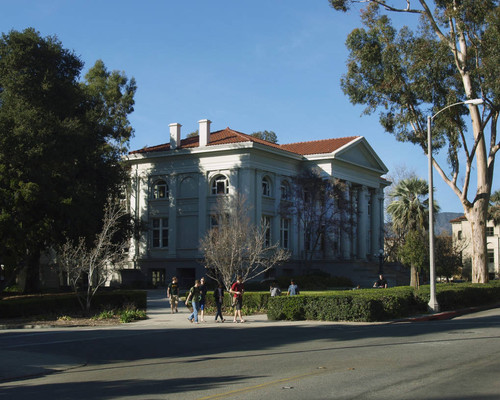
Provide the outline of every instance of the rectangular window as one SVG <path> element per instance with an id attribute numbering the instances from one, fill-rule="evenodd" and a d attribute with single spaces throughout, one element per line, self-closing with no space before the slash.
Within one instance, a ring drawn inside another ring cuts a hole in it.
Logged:
<path id="1" fill-rule="evenodd" d="M 458 232 L 457 236 L 458 240 L 462 240 L 463 236 L 462 238 L 462 231 L 461 230 L 459 231 Z"/>
<path id="2" fill-rule="evenodd" d="M 168 248 L 168 218 L 156 218 L 152 220 L 152 248 Z"/>
<path id="3" fill-rule="evenodd" d="M 281 247 L 285 249 L 289 249 L 289 239 L 290 231 L 289 233 L 290 227 L 290 220 L 286 218 L 282 218 L 281 220 L 280 227 L 280 241 Z"/>
<path id="4" fill-rule="evenodd" d="M 494 262 L 494 250 L 492 249 L 487 249 L 487 261 L 489 264 L 493 264 Z"/>
<path id="5" fill-rule="evenodd" d="M 494 227 L 490 226 L 489 226 L 487 227 L 486 228 L 486 235 L 489 236 L 494 236 Z"/>
<path id="6" fill-rule="evenodd" d="M 261 221 L 262 225 L 265 230 L 265 244 L 264 242 L 265 247 L 269 247 L 271 244 L 271 217 L 267 216 L 262 216 L 262 220 Z"/>
<path id="7" fill-rule="evenodd" d="M 290 196 L 290 187 L 288 183 L 288 182 L 285 181 L 281 183 L 281 199 L 284 200 L 289 200 Z"/>

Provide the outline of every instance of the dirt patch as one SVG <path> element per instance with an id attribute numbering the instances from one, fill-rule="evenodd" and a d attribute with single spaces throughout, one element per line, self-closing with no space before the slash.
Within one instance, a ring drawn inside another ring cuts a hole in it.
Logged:
<path id="1" fill-rule="evenodd" d="M 32 318 L 24 318 L 0 319 L 0 329 L 19 328 L 27 327 L 25 328 L 42 327 L 66 327 L 89 326 L 109 326 L 121 324 L 119 317 L 103 319 L 97 319 L 85 317 L 56 317 L 38 318 L 34 317 Z"/>

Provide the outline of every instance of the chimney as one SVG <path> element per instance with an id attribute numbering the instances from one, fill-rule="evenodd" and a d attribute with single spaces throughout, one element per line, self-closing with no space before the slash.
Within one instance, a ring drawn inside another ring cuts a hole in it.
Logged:
<path id="1" fill-rule="evenodd" d="M 199 146 L 201 147 L 205 146 L 209 143 L 210 137 L 210 127 L 211 121 L 207 119 L 205 119 L 199 121 Z"/>
<path id="2" fill-rule="evenodd" d="M 174 150 L 180 147 L 181 133 L 181 127 L 182 125 L 178 123 L 171 123 L 173 124 L 169 124 L 170 132 L 170 147 L 173 151 Z"/>

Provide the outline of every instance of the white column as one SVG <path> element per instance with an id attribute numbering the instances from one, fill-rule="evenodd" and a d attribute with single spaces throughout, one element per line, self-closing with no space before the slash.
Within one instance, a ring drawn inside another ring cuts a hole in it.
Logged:
<path id="1" fill-rule="evenodd" d="M 259 170 L 255 170 L 255 189 L 254 194 L 255 216 L 255 222 L 256 226 L 260 226 L 262 215 L 262 185 L 263 171 Z M 249 202 L 249 207 L 251 204 Z"/>
<path id="2" fill-rule="evenodd" d="M 340 251 L 343 259 L 347 260 L 351 258 L 351 241 L 350 234 L 351 228 L 350 224 L 342 224 L 340 232 L 341 237 L 340 238 L 340 244 L 341 248 Z M 345 194 L 346 198 L 346 204 L 348 205 L 348 209 L 343 211 L 344 217 L 349 220 L 350 214 L 349 205 L 351 201 L 351 190 L 352 190 L 350 182 L 346 182 L 346 190 Z"/>
<path id="3" fill-rule="evenodd" d="M 201 172 L 198 176 L 198 239 L 202 238 L 205 234 L 207 230 L 207 223 L 208 215 L 207 211 L 208 193 L 208 188 L 209 184 L 208 177 L 208 172 Z"/>
<path id="4" fill-rule="evenodd" d="M 168 252 L 169 256 L 175 257 L 177 245 L 176 241 L 177 235 L 177 208 L 178 186 L 178 175 L 171 175 L 168 180 L 169 190 L 169 202 L 168 223 L 169 227 L 168 236 L 169 234 L 168 243 Z"/>
<path id="5" fill-rule="evenodd" d="M 271 189 L 272 189 L 271 195 L 273 196 L 275 200 L 274 204 L 273 225 L 272 234 L 274 235 L 272 239 L 272 243 L 280 242 L 281 236 L 281 216 L 279 212 L 279 207 L 281 199 L 281 182 L 282 176 L 275 175 L 273 184 Z"/>
<path id="6" fill-rule="evenodd" d="M 359 219 L 357 214 L 358 210 L 358 191 L 351 186 L 351 202 L 352 212 L 351 219 L 352 217 L 351 232 L 350 240 L 351 242 L 351 256 L 357 256 L 358 252 L 357 237 L 358 227 L 357 227 Z"/>
<path id="7" fill-rule="evenodd" d="M 380 196 L 379 189 L 375 189 L 370 193 L 371 197 L 372 210 L 371 217 L 371 245 L 372 255 L 378 255 L 380 248 Z"/>
<path id="8" fill-rule="evenodd" d="M 364 260 L 366 259 L 367 247 L 368 220 L 368 212 L 367 187 L 362 185 L 358 192 L 358 221 L 357 228 L 358 250 L 358 258 Z"/>
<path id="9" fill-rule="evenodd" d="M 385 211 L 384 206 L 384 190 L 381 188 L 379 188 L 379 196 L 380 218 L 380 230 L 379 228 L 380 235 L 379 244 L 381 249 L 385 251 L 385 222 L 384 215 Z"/>

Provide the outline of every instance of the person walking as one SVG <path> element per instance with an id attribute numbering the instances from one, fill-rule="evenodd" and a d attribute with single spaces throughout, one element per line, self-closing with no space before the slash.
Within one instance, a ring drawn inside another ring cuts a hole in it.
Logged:
<path id="1" fill-rule="evenodd" d="M 224 298 L 224 289 L 223 284 L 219 282 L 217 287 L 214 292 L 215 303 L 217 308 L 217 311 L 215 317 L 215 321 L 218 322 L 218 317 L 220 317 L 221 322 L 225 322 L 225 320 L 223 317 L 222 313 L 222 309 Z"/>
<path id="2" fill-rule="evenodd" d="M 270 293 L 271 297 L 275 297 L 280 295 L 281 293 L 281 289 L 277 286 L 277 282 L 275 281 L 274 280 L 272 284 L 270 287 Z"/>
<path id="3" fill-rule="evenodd" d="M 240 323 L 244 323 L 246 321 L 242 317 L 241 311 L 242 307 L 242 298 L 244 291 L 244 287 L 242 281 L 242 277 L 237 275 L 237 280 L 231 287 L 230 292 L 233 296 L 233 304 L 235 308 L 234 315 L 233 323 L 237 323 L 237 316 L 240 320 Z"/>
<path id="4" fill-rule="evenodd" d="M 186 299 L 186 307 L 191 300 L 193 311 L 189 317 L 188 318 L 189 321 L 198 324 L 198 313 L 200 305 L 200 296 L 201 298 L 199 286 L 200 288 L 200 282 L 199 280 L 195 280 L 195 284 L 194 285 L 190 290 L 188 295 Z"/>
<path id="5" fill-rule="evenodd" d="M 287 295 L 292 296 L 297 295 L 300 293 L 298 287 L 295 283 L 293 279 L 292 279 L 290 284 L 288 288 Z"/>
<path id="6" fill-rule="evenodd" d="M 178 311 L 179 291 L 179 287 L 177 277 L 173 276 L 171 284 L 170 282 L 167 288 L 167 298 L 169 298 L 169 300 L 171 308 L 171 313 L 173 314 L 175 309 L 175 313 L 179 312 Z"/>
<path id="7" fill-rule="evenodd" d="M 204 318 L 205 300 L 206 302 L 207 287 L 205 284 L 205 279 L 203 276 L 200 280 L 200 288 L 199 286 L 200 292 L 200 317 L 201 322 L 205 322 Z"/>

